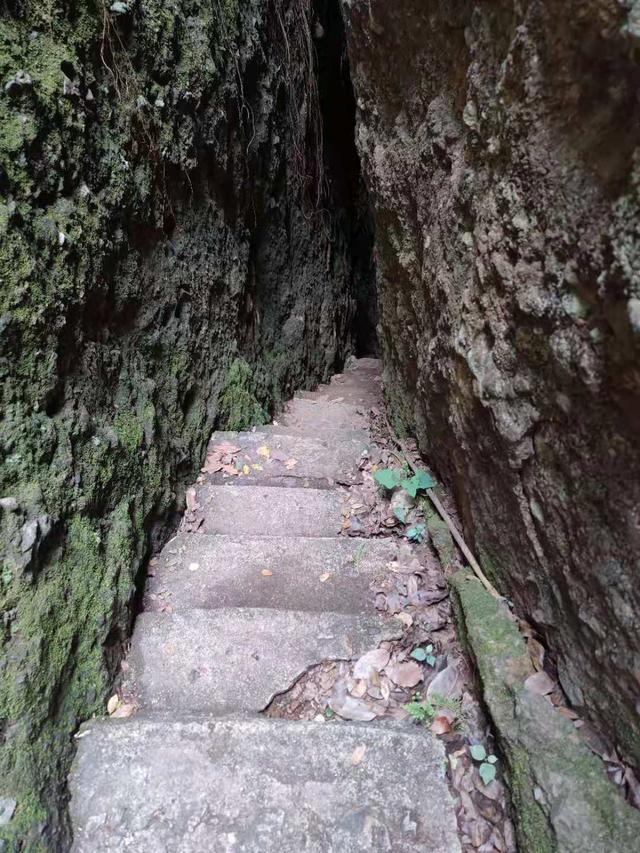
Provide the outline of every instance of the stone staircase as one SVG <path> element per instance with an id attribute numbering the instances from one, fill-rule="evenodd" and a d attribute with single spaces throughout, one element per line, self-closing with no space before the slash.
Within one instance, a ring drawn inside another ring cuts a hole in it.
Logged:
<path id="1" fill-rule="evenodd" d="M 460 850 L 452 801 L 445 778 L 443 746 L 424 729 L 405 722 L 307 722 L 267 718 L 261 714 L 275 696 L 286 691 L 309 668 L 323 661 L 353 659 L 376 647 L 394 628 L 377 616 L 369 584 L 396 553 L 392 540 L 365 540 L 341 536 L 346 488 L 360 479 L 359 461 L 369 442 L 365 409 L 379 401 L 378 362 L 361 359 L 347 372 L 316 392 L 297 395 L 279 424 L 247 434 L 217 433 L 211 447 L 232 441 L 248 474 L 226 478 L 221 470 L 205 474 L 195 488 L 182 531 L 163 549 L 150 581 L 146 608 L 137 621 L 127 666 L 139 709 L 133 717 L 89 721 L 78 734 L 78 751 L 70 779 L 76 853 L 186 853 L 256 851 L 271 853 L 349 853 L 355 851 L 422 851 L 447 853 Z"/>

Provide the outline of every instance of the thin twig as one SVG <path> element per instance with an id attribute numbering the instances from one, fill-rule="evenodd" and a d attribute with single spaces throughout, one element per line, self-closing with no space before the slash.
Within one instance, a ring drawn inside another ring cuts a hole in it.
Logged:
<path id="1" fill-rule="evenodd" d="M 487 591 L 494 597 L 498 599 L 502 598 L 486 576 L 468 546 L 439 499 L 433 489 L 427 489 L 426 493 L 440 516 L 447 526 L 452 536 L 470 565 L 475 574 Z M 388 419 L 385 414 L 386 423 L 389 434 L 394 442 L 402 451 L 407 462 L 414 473 L 418 473 L 418 468 L 413 461 L 406 446 L 393 430 Z"/>

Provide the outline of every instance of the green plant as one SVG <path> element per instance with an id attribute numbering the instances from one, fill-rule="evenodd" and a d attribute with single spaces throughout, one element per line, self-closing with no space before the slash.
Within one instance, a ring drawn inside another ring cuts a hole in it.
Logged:
<path id="1" fill-rule="evenodd" d="M 480 763 L 479 769 L 479 773 L 485 785 L 489 784 L 496 778 L 497 770 L 496 765 L 499 759 L 493 754 L 488 755 L 485 747 L 481 744 L 474 744 L 470 746 L 470 753 L 473 760 Z"/>
<path id="2" fill-rule="evenodd" d="M 461 705 L 460 700 L 434 693 L 431 697 L 425 700 L 420 700 L 418 693 L 414 698 L 414 701 L 409 703 L 404 706 L 405 710 L 418 722 L 426 724 L 431 724 L 438 715 L 439 711 L 446 710 L 452 711 L 458 716 L 461 711 Z"/>
<path id="3" fill-rule="evenodd" d="M 435 666 L 436 660 L 434 653 L 434 646 L 430 644 L 424 648 L 420 647 L 413 650 L 411 657 L 417 661 L 424 662 L 431 667 Z"/>
<path id="4" fill-rule="evenodd" d="M 388 469 L 381 469 L 375 472 L 374 478 L 386 491 L 392 491 L 400 487 L 410 495 L 414 499 L 420 491 L 425 491 L 436 486 L 436 482 L 426 471 L 419 471 L 411 477 L 406 476 L 406 472 L 401 469 L 393 468 Z"/>

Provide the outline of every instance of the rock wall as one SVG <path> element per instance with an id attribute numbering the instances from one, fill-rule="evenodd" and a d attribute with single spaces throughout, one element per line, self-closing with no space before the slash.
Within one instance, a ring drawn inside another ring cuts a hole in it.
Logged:
<path id="1" fill-rule="evenodd" d="M 387 389 L 396 421 L 415 433 L 440 475 L 455 491 L 468 538 L 497 585 L 542 632 L 556 657 L 561 681 L 573 704 L 591 715 L 635 763 L 640 763 L 640 591 L 638 563 L 640 548 L 640 106 L 638 102 L 640 5 L 632 0 L 492 0 L 481 4 L 464 0 L 342 0 L 358 107 L 357 140 L 375 211 L 382 345 L 386 361 Z"/>
<path id="2" fill-rule="evenodd" d="M 362 211 L 322 153 L 322 108 L 313 62 L 313 14 L 308 0 L 171 0 L 9 0 L 0 11 L 0 454 L 0 610 L 0 840 L 2 850 L 65 849 L 68 835 L 65 780 L 77 725 L 93 713 L 101 713 L 131 624 L 135 596 L 151 547 L 165 535 L 182 504 L 184 483 L 193 478 L 214 422 L 238 428 L 262 420 L 284 391 L 325 378 L 352 350 L 354 312 L 366 259 L 353 260 L 353 246 L 363 244 Z"/>

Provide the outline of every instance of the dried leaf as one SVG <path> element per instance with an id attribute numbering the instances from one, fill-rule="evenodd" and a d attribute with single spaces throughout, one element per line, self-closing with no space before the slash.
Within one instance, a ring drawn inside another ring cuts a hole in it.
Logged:
<path id="1" fill-rule="evenodd" d="M 196 509 L 198 505 L 197 503 L 196 490 L 192 487 L 186 490 L 186 502 L 187 510 L 192 512 Z"/>
<path id="2" fill-rule="evenodd" d="M 271 452 L 269 448 L 265 445 L 264 445 L 259 448 L 258 449 L 258 455 L 265 459 L 269 459 L 271 456 Z"/>
<path id="3" fill-rule="evenodd" d="M 270 577 L 274 574 L 273 573 L 271 570 L 268 569 L 264 569 L 261 571 L 261 575 L 264 577 Z"/>
<path id="4" fill-rule="evenodd" d="M 136 706 L 132 704 L 122 704 L 115 710 L 111 716 L 114 718 L 127 718 L 133 715 L 136 709 Z"/>
<path id="5" fill-rule="evenodd" d="M 328 572 L 319 576 L 319 580 L 321 583 L 325 583 L 327 581 L 332 577 L 332 573 Z"/>
<path id="6" fill-rule="evenodd" d="M 200 568 L 199 563 L 195 562 L 191 562 L 188 567 L 189 571 L 196 571 Z"/>
<path id="7" fill-rule="evenodd" d="M 351 765 L 355 766 L 359 765 L 362 761 L 365 755 L 367 748 L 365 744 L 359 744 L 355 749 L 352 754 L 351 759 Z"/>
<path id="8" fill-rule="evenodd" d="M 230 443 L 224 442 L 213 447 L 213 451 L 221 455 L 234 455 L 240 452 L 241 448 L 237 446 Z"/>
<path id="9" fill-rule="evenodd" d="M 557 686 L 555 682 L 543 671 L 539 671 L 527 678 L 524 683 L 526 689 L 538 695 L 546 695 L 552 692 Z"/>
<path id="10" fill-rule="evenodd" d="M 413 624 L 413 618 L 410 614 L 403 612 L 396 614 L 394 618 L 398 619 L 400 621 L 407 627 L 411 627 Z"/>
<path id="11" fill-rule="evenodd" d="M 412 661 L 396 665 L 387 668 L 386 672 L 390 679 L 398 686 L 408 688 L 415 687 L 418 683 L 424 679 L 424 669 L 419 663 Z"/>
<path id="12" fill-rule="evenodd" d="M 437 716 L 434 720 L 431 726 L 431 730 L 434 734 L 439 735 L 448 734 L 451 730 L 451 724 L 447 717 L 443 716 Z"/>
<path id="13" fill-rule="evenodd" d="M 455 663 L 448 666 L 434 677 L 427 689 L 427 700 L 435 694 L 451 698 L 460 698 L 462 693 L 462 678 Z"/>
<path id="14" fill-rule="evenodd" d="M 287 470 L 292 470 L 298 464 L 298 460 L 292 458 L 290 459 L 289 459 L 284 463 Z"/>
<path id="15" fill-rule="evenodd" d="M 362 699 L 358 699 L 348 695 L 343 696 L 334 696 L 330 701 L 330 708 L 337 714 L 344 719 L 355 721 L 362 721 L 366 722 L 375 719 L 377 715 Z"/>
<path id="16" fill-rule="evenodd" d="M 358 680 L 355 685 L 350 691 L 351 695 L 357 698 L 362 698 L 367 692 L 367 682 L 364 680 Z"/>
<path id="17" fill-rule="evenodd" d="M 120 703 L 119 695 L 115 694 L 109 698 L 107 705 L 107 713 L 112 716 L 117 709 Z"/>
<path id="18" fill-rule="evenodd" d="M 364 679 L 368 680 L 372 678 L 373 674 L 381 672 L 389 662 L 390 652 L 386 649 L 380 648 L 368 652 L 359 658 L 354 667 L 353 674 L 356 679 Z"/>

